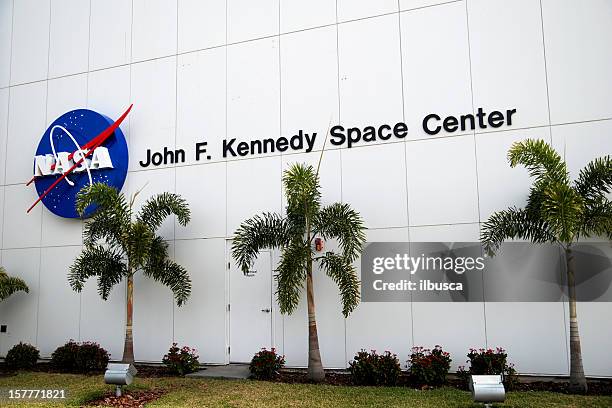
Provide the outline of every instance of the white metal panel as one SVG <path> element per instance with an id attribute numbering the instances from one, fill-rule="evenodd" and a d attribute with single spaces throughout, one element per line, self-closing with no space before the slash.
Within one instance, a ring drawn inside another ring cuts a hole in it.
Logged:
<path id="1" fill-rule="evenodd" d="M 227 48 L 227 140 L 237 138 L 235 145 L 241 141 L 246 141 L 264 138 L 278 138 L 280 134 L 280 99 L 278 38 L 267 38 L 259 40 L 232 45 Z M 237 159 L 228 155 L 227 160 Z M 279 155 L 278 151 L 272 154 Z M 259 155 L 254 158 L 262 157 Z"/>
<path id="2" fill-rule="evenodd" d="M 9 98 L 8 139 L 6 147 L 6 184 L 24 183 L 32 177 L 32 160 L 39 142 L 47 126 L 46 113 L 46 98 L 47 86 L 44 81 L 11 88 Z M 27 154 L 27 160 L 24 160 L 24 154 Z"/>
<path id="3" fill-rule="evenodd" d="M 408 225 L 406 194 L 406 162 L 404 142 L 390 144 L 347 149 L 342 152 L 342 187 L 343 201 L 350 203 L 353 208 L 360 212 L 365 225 L 369 228 L 404 227 Z"/>
<path id="4" fill-rule="evenodd" d="M 175 193 L 175 175 L 176 169 L 172 168 L 161 168 L 149 171 L 133 172 L 129 172 L 123 191 L 129 199 L 134 194 L 140 191 L 135 200 L 133 207 L 134 215 L 137 215 L 141 208 L 149 198 L 165 192 Z M 157 234 L 168 240 L 174 239 L 175 233 L 175 215 L 170 215 L 164 221 L 157 231 Z"/>
<path id="5" fill-rule="evenodd" d="M 226 40 L 226 14 L 227 0 L 210 0 L 206 1 L 196 0 L 178 0 L 178 53 L 193 51 L 220 45 L 225 44 Z"/>
<path id="6" fill-rule="evenodd" d="M 467 2 L 470 33 L 470 52 L 474 94 L 474 108 L 482 107 L 487 113 L 496 110 L 503 112 L 507 109 L 521 107 L 513 117 L 512 127 L 518 128 L 548 125 L 548 109 L 544 52 L 542 37 L 542 25 L 540 17 L 540 5 L 538 1 L 524 0 L 507 2 L 503 1 L 477 0 Z M 500 130 L 489 127 L 478 131 Z M 520 20 L 520 24 L 515 23 Z"/>
<path id="7" fill-rule="evenodd" d="M 406 142 L 408 192 L 409 220 L 411 225 L 423 225 L 478 222 L 478 204 L 474 139 L 471 135 L 440 139 L 435 139 Z"/>
<path id="8" fill-rule="evenodd" d="M 12 32 L 13 10 L 13 0 L 0 0 L 0 59 L 6 63 L 0 64 L 0 89 L 9 86 L 10 64 L 5 61 L 10 61 L 11 55 L 11 42 Z"/>
<path id="9" fill-rule="evenodd" d="M 167 352 L 173 341 L 174 299 L 173 294 L 170 288 L 145 276 L 140 272 L 135 275 L 134 282 L 133 317 L 134 355 L 136 361 L 146 361 L 159 362 Z M 174 249 L 172 243 L 168 249 L 169 256 L 173 257 Z"/>
<path id="10" fill-rule="evenodd" d="M 125 327 L 126 319 L 126 287 L 125 280 L 114 287 L 106 301 L 101 298 L 98 292 L 97 283 L 97 279 L 93 278 L 86 282 L 81 296 L 80 313 L 80 341 L 90 341 L 97 342 L 111 354 L 110 359 L 116 361 L 121 360 L 124 346 Z"/>
<path id="11" fill-rule="evenodd" d="M 212 163 L 204 165 L 179 167 L 176 170 L 176 192 L 186 200 L 191 210 L 191 220 L 184 228 L 175 221 L 176 239 L 184 239 L 222 237 L 226 237 L 226 163 Z"/>
<path id="12" fill-rule="evenodd" d="M 40 203 L 29 213 L 25 212 L 38 197 L 33 188 L 24 188 L 23 184 L 5 186 L 3 238 L 3 248 L 16 248 L 39 247 L 41 243 L 41 212 L 44 206 Z"/>
<path id="13" fill-rule="evenodd" d="M 389 13 L 398 12 L 398 0 L 380 0 L 376 1 L 364 0 L 338 0 L 337 3 L 338 21 L 340 22 L 344 21 L 365 18 Z"/>
<path id="14" fill-rule="evenodd" d="M 307 29 L 336 23 L 336 6 L 335 2 L 327 0 L 282 0 L 280 3 L 280 21 L 281 33 Z"/>
<path id="15" fill-rule="evenodd" d="M 227 235 L 232 236 L 239 225 L 245 220 L 263 212 L 280 212 L 281 200 L 281 157 L 268 157 L 259 159 L 231 161 L 227 163 Z"/>
<path id="16" fill-rule="evenodd" d="M 132 25 L 132 1 L 128 2 L 123 0 L 91 0 L 90 36 L 89 55 L 89 70 L 105 68 L 129 63 L 131 58 L 131 51 L 132 41 L 131 37 Z"/>
<path id="17" fill-rule="evenodd" d="M 271 253 L 267 251 L 262 251 L 250 269 L 248 274 L 244 274 L 237 266 L 235 261 L 230 261 L 230 311 L 229 315 L 230 323 L 230 362 L 250 362 L 254 354 L 263 348 L 272 348 L 272 284 Z"/>
<path id="18" fill-rule="evenodd" d="M 174 340 L 179 346 L 186 345 L 197 348 L 201 363 L 226 364 L 227 351 L 226 326 L 227 304 L 226 278 L 227 270 L 225 259 L 225 238 L 219 238 L 215 239 L 199 239 L 177 240 L 175 246 L 175 261 L 187 269 L 192 282 L 192 291 L 189 300 L 180 308 L 175 306 L 174 313 Z"/>
<path id="19" fill-rule="evenodd" d="M 334 126 L 338 121 L 338 82 L 337 59 L 337 39 L 335 26 L 303 31 L 282 36 L 280 41 L 281 67 L 281 135 L 290 138 L 301 130 L 310 135 L 317 133 L 314 150 L 321 150 L 324 143 L 327 130 L 330 125 Z M 326 150 L 334 148 L 328 139 L 326 146 Z"/>
<path id="20" fill-rule="evenodd" d="M 103 114 L 114 120 L 118 119 L 130 104 L 130 66 L 122 66 L 120 67 L 91 72 L 88 74 L 87 103 L 88 108 Z M 120 128 L 129 141 L 129 124 L 131 120 L 130 115 L 122 124 Z M 140 109 L 140 103 L 136 102 L 134 109 Z"/>
<path id="21" fill-rule="evenodd" d="M 29 293 L 18 292 L 0 303 L 0 320 L 7 325 L 7 333 L 0 334 L 0 355 L 5 356 L 7 351 L 15 344 L 22 342 L 29 343 L 36 346 L 37 342 L 37 328 L 39 281 L 40 248 L 29 248 L 25 249 L 3 250 L 2 255 L 3 265 L 9 275 L 22 278 L 29 287 Z"/>
<path id="22" fill-rule="evenodd" d="M 404 110 L 409 128 L 408 139 L 439 137 L 449 135 L 443 130 L 433 137 L 423 131 L 422 121 L 427 114 L 435 113 L 441 117 L 471 113 L 473 108 L 471 94 L 468 38 L 465 5 L 462 1 L 426 8 L 400 14 L 403 83 L 404 89 Z M 461 134 L 460 129 L 452 135 Z"/>
<path id="23" fill-rule="evenodd" d="M 516 369 L 519 373 L 534 374 L 550 374 L 569 375 L 565 329 L 564 306 L 562 302 L 542 302 L 538 303 L 524 302 L 486 302 L 485 306 L 488 348 L 502 347 L 507 350 L 509 362 L 514 363 Z M 529 336 L 517 335 L 519 333 L 529 333 Z"/>
<path id="24" fill-rule="evenodd" d="M 531 180 L 528 171 L 522 166 L 511 167 L 507 159 L 508 152 L 513 143 L 521 141 L 527 138 L 540 139 L 550 142 L 550 131 L 548 127 L 530 129 L 516 130 L 491 134 L 476 134 L 476 140 L 478 175 L 479 208 L 481 221 L 485 222 L 493 212 L 502 210 L 514 205 L 520 207 L 525 206 L 531 184 Z"/>
<path id="25" fill-rule="evenodd" d="M 356 21 L 338 26 L 338 52 L 340 83 L 340 116 L 341 124 L 350 127 L 378 126 L 382 124 L 388 124 L 392 126 L 403 119 L 400 41 L 398 15 L 394 14 L 376 18 Z"/>
<path id="26" fill-rule="evenodd" d="M 251 40 L 268 36 L 277 35 L 279 31 L 279 0 L 228 0 L 227 5 L 227 27 L 228 43 L 233 43 Z"/>
<path id="27" fill-rule="evenodd" d="M 147 162 L 147 149 L 153 152 L 163 152 L 165 147 L 172 151 L 175 147 L 176 101 L 176 57 L 165 58 L 134 64 L 131 71 L 131 99 L 137 103 L 134 109 L 130 114 L 130 136 L 129 140 L 130 156 L 129 170 L 143 170 L 139 161 Z M 157 166 L 149 165 L 149 169 L 157 167 L 165 167 L 172 166 L 171 162 Z"/>
<path id="28" fill-rule="evenodd" d="M 79 0 L 53 0 L 51 3 L 49 65 L 49 78 L 84 72 L 88 71 L 88 59 L 90 16 L 90 2 Z"/>
<path id="29" fill-rule="evenodd" d="M 48 71 L 49 32 L 50 16 L 50 0 L 22 0 L 13 2 L 13 20 L 11 62 L 11 85 L 18 84 L 46 79 Z"/>
<path id="30" fill-rule="evenodd" d="M 177 84 L 177 127 L 176 146 L 186 150 L 186 164 L 217 162 L 225 160 L 222 155 L 222 143 L 226 136 L 226 48 L 216 48 L 207 50 L 180 55 L 178 59 Z M 206 153 L 202 153 L 196 161 L 196 143 L 206 142 Z"/>
<path id="31" fill-rule="evenodd" d="M 9 88 L 0 89 L 0 146 L 3 146 L 5 148 L 0 149 L 0 185 L 5 185 L 5 179 L 6 149 L 7 135 L 8 119 L 9 97 Z"/>
<path id="32" fill-rule="evenodd" d="M 609 74 L 612 69 L 612 36 L 610 30 L 612 19 L 612 3 L 606 0 L 595 0 L 578 5 L 570 0 L 544 0 L 542 4 L 542 10 L 550 101 L 551 120 L 553 124 L 565 123 L 577 121 L 610 118 L 612 114 L 612 92 L 610 92 Z"/>
<path id="33" fill-rule="evenodd" d="M 177 48 L 177 0 L 133 0 L 132 11 L 133 11 L 132 28 L 132 62 L 162 57 L 176 54 Z"/>
<path id="34" fill-rule="evenodd" d="M 55 349 L 71 339 L 79 341 L 80 294 L 72 290 L 68 281 L 68 274 L 70 266 L 81 251 L 81 246 L 64 246 L 60 247 L 41 248 L 40 286 L 45 289 L 40 292 L 38 310 L 38 347 L 42 357 L 50 357 Z"/>

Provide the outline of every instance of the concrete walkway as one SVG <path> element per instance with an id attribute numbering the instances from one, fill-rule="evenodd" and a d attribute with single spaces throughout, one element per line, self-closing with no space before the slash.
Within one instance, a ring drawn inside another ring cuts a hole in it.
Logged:
<path id="1" fill-rule="evenodd" d="M 250 376 L 249 367 L 247 364 L 228 364 L 230 365 L 212 366 L 207 366 L 205 369 L 186 375 L 186 377 L 193 378 L 205 378 L 228 379 L 246 379 Z"/>

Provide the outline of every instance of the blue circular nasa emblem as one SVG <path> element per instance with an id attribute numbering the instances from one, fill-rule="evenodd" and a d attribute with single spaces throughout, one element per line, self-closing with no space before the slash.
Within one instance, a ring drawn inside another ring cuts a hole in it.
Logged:
<path id="1" fill-rule="evenodd" d="M 103 115 L 88 109 L 79 109 L 67 112 L 55 120 L 44 133 L 36 151 L 34 162 L 34 180 L 39 199 L 31 206 L 29 211 L 40 201 L 54 214 L 67 218 L 80 218 L 75 207 L 77 193 L 84 187 L 97 182 L 101 182 L 121 190 L 126 178 L 128 167 L 128 152 L 126 140 L 118 125 L 125 117 L 131 108 L 131 106 L 117 122 Z M 97 209 L 93 205 L 85 211 L 84 217 L 90 216 Z"/>

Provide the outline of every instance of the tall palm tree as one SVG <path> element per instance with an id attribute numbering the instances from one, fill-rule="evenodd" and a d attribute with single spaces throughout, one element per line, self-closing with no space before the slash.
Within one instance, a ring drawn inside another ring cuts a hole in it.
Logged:
<path id="1" fill-rule="evenodd" d="M 14 293 L 18 291 L 23 291 L 27 293 L 29 292 L 29 289 L 25 282 L 21 279 L 16 277 L 11 277 L 7 274 L 5 269 L 0 265 L 0 301 L 4 300 Z"/>
<path id="2" fill-rule="evenodd" d="M 353 263 L 359 255 L 365 240 L 364 228 L 360 215 L 345 203 L 336 203 L 322 207 L 320 201 L 321 196 L 318 173 L 310 165 L 294 164 L 284 174 L 283 181 L 287 202 L 286 215 L 271 213 L 264 213 L 244 221 L 236 231 L 232 247 L 232 254 L 244 273 L 248 271 L 260 250 L 267 248 L 280 248 L 281 258 L 275 274 L 277 285 L 276 296 L 282 314 L 292 314 L 297 308 L 305 280 L 308 311 L 308 334 L 309 346 L 308 377 L 313 381 L 322 381 L 325 377 L 320 354 L 315 313 L 315 305 L 313 285 L 313 264 L 317 263 L 321 269 L 338 285 L 343 307 L 342 313 L 346 318 L 355 308 L 360 300 L 359 283 Z M 316 237 L 327 239 L 338 239 L 339 252 L 328 251 L 320 255 L 313 249 L 313 242 Z"/>
<path id="3" fill-rule="evenodd" d="M 544 141 L 527 139 L 513 144 L 508 153 L 508 157 L 511 167 L 522 165 L 526 167 L 534 181 L 529 194 L 526 207 L 521 209 L 514 207 L 493 214 L 482 227 L 481 238 L 484 248 L 490 255 L 494 254 L 504 240 L 515 238 L 527 240 L 536 243 L 556 243 L 563 249 L 565 256 L 568 287 L 568 297 L 570 320 L 570 389 L 575 392 L 587 392 L 587 385 L 582 363 L 581 348 L 576 307 L 575 264 L 572 246 L 579 238 L 595 236 L 605 236 L 612 239 L 612 203 L 606 196 L 612 189 L 612 156 L 607 156 L 593 160 L 581 170 L 577 179 L 571 182 L 566 163 L 554 149 Z"/>
<path id="4" fill-rule="evenodd" d="M 138 193 L 134 194 L 128 204 L 124 194 L 103 183 L 95 183 L 83 188 L 77 195 L 76 205 L 78 213 L 82 215 L 91 206 L 97 206 L 97 210 L 92 217 L 86 220 L 83 234 L 84 240 L 84 249 L 71 267 L 68 278 L 72 289 L 80 293 L 89 277 L 97 277 L 98 292 L 105 301 L 115 285 L 126 279 L 127 283 L 126 301 L 126 324 L 124 348 L 122 361 L 126 363 L 134 363 L 134 357 L 132 327 L 133 319 L 133 277 L 138 271 L 172 289 L 177 305 L 181 306 L 191 294 L 191 282 L 187 271 L 168 257 L 168 244 L 156 232 L 166 217 L 175 214 L 180 225 L 186 225 L 190 219 L 190 211 L 184 199 L 178 195 L 164 192 L 147 200 L 136 216 L 132 208 Z"/>

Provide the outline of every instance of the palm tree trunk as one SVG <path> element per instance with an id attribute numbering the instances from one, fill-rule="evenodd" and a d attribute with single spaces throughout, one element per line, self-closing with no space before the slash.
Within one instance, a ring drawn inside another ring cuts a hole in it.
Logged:
<path id="1" fill-rule="evenodd" d="M 308 368 L 308 379 L 315 382 L 320 382 L 324 380 L 325 375 L 320 354 L 317 329 L 315 313 L 315 308 L 314 293 L 312 275 L 312 262 L 310 262 L 308 266 L 307 277 L 307 294 L 308 316 L 308 337 L 309 341 Z"/>
<path id="2" fill-rule="evenodd" d="M 579 334 L 576 303 L 575 270 L 574 256 L 569 244 L 565 250 L 568 282 L 570 329 L 570 391 L 576 393 L 586 393 L 588 388 L 583 368 L 581 352 L 580 336 Z"/>
<path id="3" fill-rule="evenodd" d="M 129 272 L 127 280 L 126 308 L 126 328 L 125 335 L 123 356 L 122 361 L 124 363 L 134 363 L 133 338 L 132 328 L 133 316 L 133 276 Z"/>

